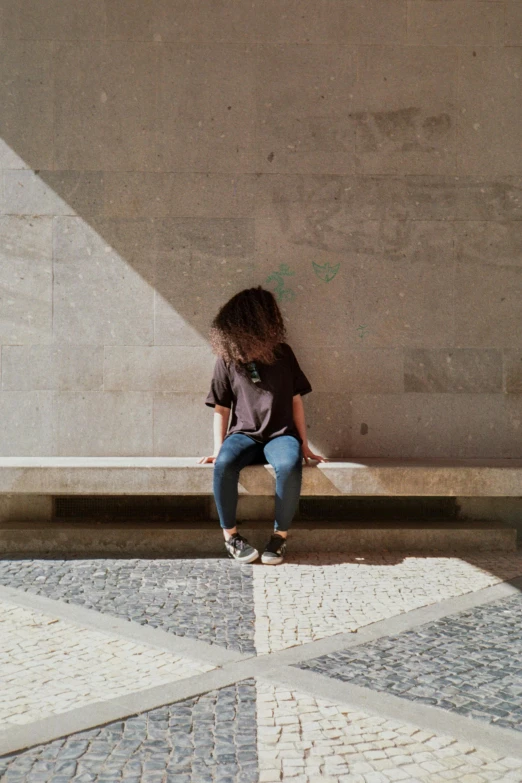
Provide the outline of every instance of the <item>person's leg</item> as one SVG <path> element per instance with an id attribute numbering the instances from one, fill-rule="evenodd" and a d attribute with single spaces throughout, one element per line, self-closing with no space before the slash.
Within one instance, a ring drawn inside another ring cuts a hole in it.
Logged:
<path id="1" fill-rule="evenodd" d="M 268 461 L 274 468 L 276 475 L 275 512 L 274 531 L 285 539 L 298 506 L 302 480 L 302 461 L 303 457 L 301 445 L 298 439 L 290 435 L 282 435 L 268 441 L 264 446 L 264 453 Z"/>
<path id="2" fill-rule="evenodd" d="M 224 440 L 214 463 L 213 484 L 213 492 L 221 526 L 226 540 L 237 533 L 236 522 L 236 516 L 238 497 L 238 487 L 239 473 L 242 468 L 258 459 L 264 445 L 241 433 L 233 433 Z"/>

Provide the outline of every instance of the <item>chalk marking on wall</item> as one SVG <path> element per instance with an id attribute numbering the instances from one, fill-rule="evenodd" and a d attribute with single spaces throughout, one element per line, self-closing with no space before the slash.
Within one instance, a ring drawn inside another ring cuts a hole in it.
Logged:
<path id="1" fill-rule="evenodd" d="M 369 326 L 365 325 L 359 325 L 357 328 L 359 332 L 359 336 L 362 340 L 369 332 Z M 368 330 L 368 331 L 366 331 L 364 330 Z"/>
<path id="2" fill-rule="evenodd" d="M 274 292 L 276 294 L 276 298 L 280 301 L 292 301 L 295 297 L 295 293 L 291 288 L 285 289 L 284 276 L 294 275 L 296 273 L 289 269 L 288 264 L 281 263 L 279 269 L 279 270 L 273 272 L 267 277 L 266 282 L 267 283 L 274 281 L 276 284 L 276 288 Z"/>
<path id="3" fill-rule="evenodd" d="M 340 262 L 335 266 L 331 266 L 328 261 L 324 265 L 320 265 L 312 261 L 313 268 L 316 275 L 321 279 L 326 282 L 328 282 L 333 279 L 336 275 L 340 266 Z"/>

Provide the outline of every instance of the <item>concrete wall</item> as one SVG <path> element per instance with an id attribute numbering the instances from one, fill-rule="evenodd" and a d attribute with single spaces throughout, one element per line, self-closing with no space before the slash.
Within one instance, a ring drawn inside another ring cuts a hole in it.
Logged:
<path id="1" fill-rule="evenodd" d="M 315 391 L 304 399 L 311 445 L 328 456 L 522 457 L 522 5 L 519 0 L 153 0 L 52 0 L 3 0 L 0 15 L 0 165 L 2 180 L 0 204 L 0 455 L 199 455 L 212 452 L 212 410 L 203 405 L 214 361 L 205 339 L 211 318 L 219 306 L 242 287 L 262 284 L 276 292 L 289 327 L 289 339 Z"/>

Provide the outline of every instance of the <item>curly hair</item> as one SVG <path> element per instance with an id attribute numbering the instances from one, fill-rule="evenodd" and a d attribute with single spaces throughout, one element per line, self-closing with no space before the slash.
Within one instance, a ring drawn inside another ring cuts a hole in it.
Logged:
<path id="1" fill-rule="evenodd" d="M 255 360 L 268 364 L 274 363 L 277 359 L 277 345 L 286 341 L 286 329 L 280 309 L 272 292 L 259 286 L 241 290 L 222 306 L 212 321 L 209 332 L 210 343 L 213 352 L 224 359 L 226 364 L 235 363 L 241 370 L 241 364 Z"/>

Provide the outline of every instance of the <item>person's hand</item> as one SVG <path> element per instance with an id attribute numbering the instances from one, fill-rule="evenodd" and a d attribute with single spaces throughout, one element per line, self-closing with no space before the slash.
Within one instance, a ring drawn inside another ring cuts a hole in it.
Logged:
<path id="1" fill-rule="evenodd" d="M 320 462 L 324 462 L 328 461 L 328 459 L 318 454 L 314 454 L 308 446 L 303 445 L 302 448 L 303 456 L 305 460 L 305 466 L 310 465 L 308 460 L 312 459 Z"/>
<path id="2" fill-rule="evenodd" d="M 217 459 L 217 455 L 210 455 L 212 456 L 208 456 L 202 457 L 197 460 L 198 464 L 209 463 L 213 463 Z"/>

